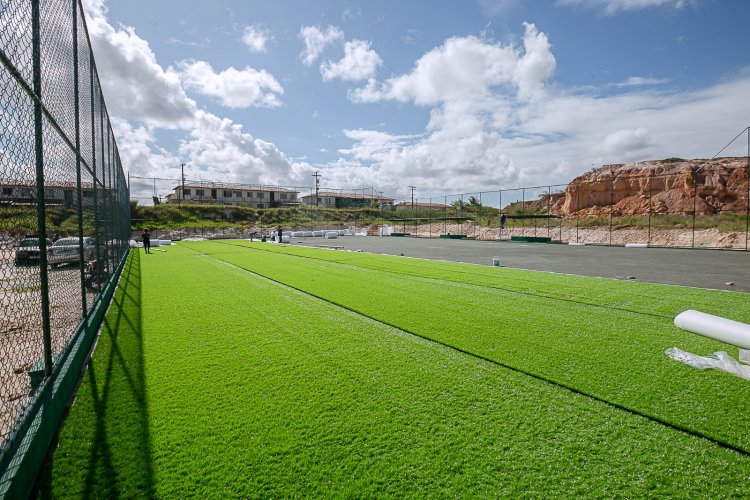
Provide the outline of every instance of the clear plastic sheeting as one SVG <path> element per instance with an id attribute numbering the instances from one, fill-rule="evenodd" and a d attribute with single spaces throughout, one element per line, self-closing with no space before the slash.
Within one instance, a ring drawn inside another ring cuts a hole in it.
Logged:
<path id="1" fill-rule="evenodd" d="M 670 358 L 701 370 L 710 369 L 715 369 L 720 370 L 750 381 L 750 365 L 741 363 L 733 358 L 727 353 L 723 351 L 716 352 L 708 356 L 701 356 L 681 350 L 675 347 L 667 350 L 665 354 Z M 750 361 L 750 351 L 746 350 L 740 350 L 740 359 L 744 362 Z"/>

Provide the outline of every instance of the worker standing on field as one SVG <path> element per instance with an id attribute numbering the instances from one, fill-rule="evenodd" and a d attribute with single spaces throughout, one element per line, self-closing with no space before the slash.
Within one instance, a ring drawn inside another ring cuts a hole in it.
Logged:
<path id="1" fill-rule="evenodd" d="M 151 248 L 150 241 L 150 233 L 148 228 L 145 228 L 142 235 L 142 240 L 145 251 L 145 253 L 150 254 L 150 246 Z"/>
<path id="2" fill-rule="evenodd" d="M 277 242 L 280 243 L 282 242 L 282 228 L 283 227 L 279 226 L 277 232 L 278 236 L 277 238 Z"/>

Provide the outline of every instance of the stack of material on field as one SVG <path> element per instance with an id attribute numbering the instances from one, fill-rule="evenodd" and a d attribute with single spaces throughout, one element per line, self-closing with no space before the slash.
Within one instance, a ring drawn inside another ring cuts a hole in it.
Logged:
<path id="1" fill-rule="evenodd" d="M 564 193 L 555 200 L 551 212 L 561 215 L 582 215 L 588 216 L 609 215 L 609 206 L 619 215 L 643 215 L 648 213 L 669 214 L 692 214 L 694 208 L 698 215 L 708 215 L 723 212 L 744 212 L 746 208 L 748 187 L 747 180 L 747 157 L 725 157 L 708 161 L 702 159 L 686 160 L 675 158 L 664 160 L 602 166 L 576 178 L 567 186 Z"/>

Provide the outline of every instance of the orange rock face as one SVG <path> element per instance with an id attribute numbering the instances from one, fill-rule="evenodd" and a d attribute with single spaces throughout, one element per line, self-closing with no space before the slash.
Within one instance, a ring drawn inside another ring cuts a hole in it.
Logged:
<path id="1" fill-rule="evenodd" d="M 738 213 L 745 214 L 748 206 L 748 159 L 744 157 L 725 157 L 708 161 L 699 159 L 689 160 L 673 159 L 624 164 L 606 165 L 575 178 L 567 187 L 564 193 L 553 206 L 552 212 L 561 215 L 595 216 L 609 214 L 610 208 L 616 215 L 677 214 L 691 215 L 695 209 L 696 215 L 706 215 L 722 213 Z"/>

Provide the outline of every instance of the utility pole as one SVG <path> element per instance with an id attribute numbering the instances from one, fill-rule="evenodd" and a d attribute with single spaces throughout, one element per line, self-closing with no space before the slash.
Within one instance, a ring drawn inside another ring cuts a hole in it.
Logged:
<path id="1" fill-rule="evenodd" d="M 413 186 L 408 186 L 411 190 L 411 200 L 412 210 L 414 210 L 414 192 L 416 188 Z"/>
<path id="2" fill-rule="evenodd" d="M 185 165 L 183 162 L 181 165 L 181 189 L 180 204 L 183 199 L 184 199 L 185 179 L 184 171 Z"/>
<path id="3" fill-rule="evenodd" d="M 315 205 L 318 206 L 319 200 L 319 180 L 321 176 L 317 170 L 312 176 L 315 177 Z"/>

